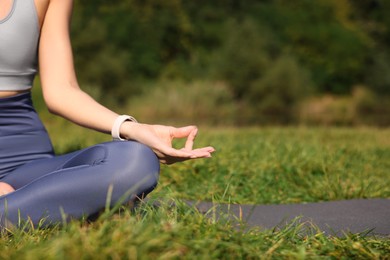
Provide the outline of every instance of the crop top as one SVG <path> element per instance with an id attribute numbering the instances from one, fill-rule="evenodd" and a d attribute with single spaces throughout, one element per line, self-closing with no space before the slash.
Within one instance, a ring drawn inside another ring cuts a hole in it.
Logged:
<path id="1" fill-rule="evenodd" d="M 34 0 L 13 0 L 11 10 L 5 17 L 0 19 L 0 91 L 12 91 L 27 90 L 31 88 L 33 83 L 34 78 L 37 72 L 38 60 L 38 45 L 40 32 L 38 18 L 35 5 Z"/>

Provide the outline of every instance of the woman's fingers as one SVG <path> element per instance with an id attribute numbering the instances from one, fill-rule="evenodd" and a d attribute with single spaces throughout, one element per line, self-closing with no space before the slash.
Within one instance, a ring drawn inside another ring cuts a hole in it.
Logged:
<path id="1" fill-rule="evenodd" d="M 181 162 L 192 159 L 208 158 L 212 157 L 210 153 L 195 153 L 197 154 L 193 154 L 191 157 L 183 156 L 185 157 L 176 156 L 164 155 L 159 157 L 161 163 L 170 164 Z"/>
<path id="2" fill-rule="evenodd" d="M 205 158 L 209 158 L 211 157 L 211 153 L 215 151 L 216 150 L 212 147 L 202 147 L 204 148 L 193 149 L 195 150 L 188 151 L 183 148 L 184 149 L 179 150 L 172 148 L 168 148 L 161 150 L 155 151 L 159 158 L 162 163 L 173 164 L 171 163 L 179 162 L 191 159 Z"/>
<path id="3" fill-rule="evenodd" d="M 194 141 L 196 137 L 198 130 L 197 128 L 196 128 L 192 130 L 188 136 L 186 141 L 184 149 L 188 151 L 191 151 L 193 148 Z"/>
<path id="4" fill-rule="evenodd" d="M 170 130 L 170 134 L 172 138 L 183 138 L 187 137 L 195 130 L 197 130 L 197 127 L 195 126 L 187 126 L 178 128 L 172 127 Z"/>
<path id="5" fill-rule="evenodd" d="M 165 156 L 181 158 L 190 158 L 194 155 L 193 154 L 191 151 L 183 150 L 178 150 L 174 148 L 170 147 L 167 147 L 159 152 Z"/>
<path id="6" fill-rule="evenodd" d="M 154 151 L 162 163 L 170 164 L 187 160 L 191 159 L 202 158 L 206 158 L 211 157 L 211 153 L 216 150 L 212 147 L 205 147 L 201 148 L 193 149 L 194 143 L 198 130 L 196 126 L 189 126 L 177 128 L 157 125 L 151 126 L 150 136 L 145 135 L 140 141 L 146 140 L 145 144 L 149 145 Z M 186 138 L 184 147 L 181 149 L 177 149 L 173 148 L 171 143 L 174 138 Z"/>
<path id="7" fill-rule="evenodd" d="M 212 147 L 202 147 L 204 148 L 200 148 L 192 150 L 192 153 L 196 156 L 195 158 L 206 158 L 211 157 L 211 154 L 216 150 Z M 191 157 L 193 158 L 195 157 Z"/>

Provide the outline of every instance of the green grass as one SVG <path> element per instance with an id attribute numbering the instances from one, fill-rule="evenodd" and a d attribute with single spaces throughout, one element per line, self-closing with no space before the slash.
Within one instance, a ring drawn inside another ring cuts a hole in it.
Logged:
<path id="1" fill-rule="evenodd" d="M 390 162 L 390 131 L 374 129 L 343 129 L 271 128 L 259 129 L 252 129 L 204 130 L 201 134 L 200 145 L 214 144 L 217 150 L 213 159 L 180 164 L 163 169 L 162 182 L 176 192 L 177 196 L 189 199 L 209 200 L 211 198 L 226 202 L 249 203 L 286 203 L 324 201 L 357 198 L 390 197 L 390 180 L 389 176 Z"/>
<path id="2" fill-rule="evenodd" d="M 390 198 L 390 130 L 369 128 L 352 129 L 344 128 L 268 128 L 222 129 L 200 128 L 197 146 L 214 145 L 217 151 L 211 159 L 191 161 L 170 166 L 163 166 L 158 188 L 150 195 L 152 199 L 162 199 L 162 205 L 157 208 L 146 202 L 133 212 L 125 208 L 119 213 L 108 212 L 95 222 L 75 221 L 64 226 L 58 226 L 48 229 L 31 228 L 3 233 L 0 240 L 0 259 L 129 259 L 173 259 L 180 258 L 203 259 L 281 259 L 340 259 L 390 259 L 390 239 L 359 234 L 347 234 L 342 238 L 327 236 L 315 230 L 309 234 L 301 232 L 303 227 L 299 225 L 292 225 L 280 230 L 240 229 L 235 222 L 223 218 L 216 221 L 212 212 L 206 217 L 185 204 L 182 200 L 202 200 L 231 203 L 289 203 L 326 201 L 357 198 Z M 108 140 L 106 136 L 66 125 L 44 114 L 57 153 L 63 153 L 97 142 Z M 177 206 L 171 206 L 168 200 L 174 200 Z"/>

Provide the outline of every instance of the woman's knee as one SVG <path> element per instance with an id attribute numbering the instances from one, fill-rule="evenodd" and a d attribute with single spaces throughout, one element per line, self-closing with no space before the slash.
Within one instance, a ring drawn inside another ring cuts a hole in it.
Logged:
<path id="1" fill-rule="evenodd" d="M 126 142 L 113 142 L 112 147 L 116 152 L 111 152 L 113 157 L 116 157 L 111 160 L 115 161 L 115 168 L 120 168 L 115 171 L 116 176 L 115 177 L 117 185 L 123 186 L 125 185 L 134 190 L 135 195 L 142 196 L 147 194 L 153 190 L 157 185 L 160 168 L 159 160 L 153 151 L 147 146 L 137 142 L 130 141 Z"/>

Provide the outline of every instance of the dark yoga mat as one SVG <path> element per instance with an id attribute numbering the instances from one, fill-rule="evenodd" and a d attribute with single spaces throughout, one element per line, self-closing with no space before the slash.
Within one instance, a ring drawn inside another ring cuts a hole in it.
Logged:
<path id="1" fill-rule="evenodd" d="M 390 236 L 390 199 L 355 199 L 349 200 L 301 204 L 269 205 L 251 205 L 215 204 L 208 202 L 188 202 L 188 204 L 195 206 L 200 212 L 205 213 L 211 217 L 215 214 L 220 217 L 224 217 L 228 216 L 229 219 L 240 219 L 250 227 L 258 227 L 266 229 L 281 228 L 298 217 L 296 224 L 303 223 L 309 228 L 313 224 L 326 234 L 330 235 L 341 236 L 350 233 L 364 233 L 368 231 L 368 235 Z"/>

